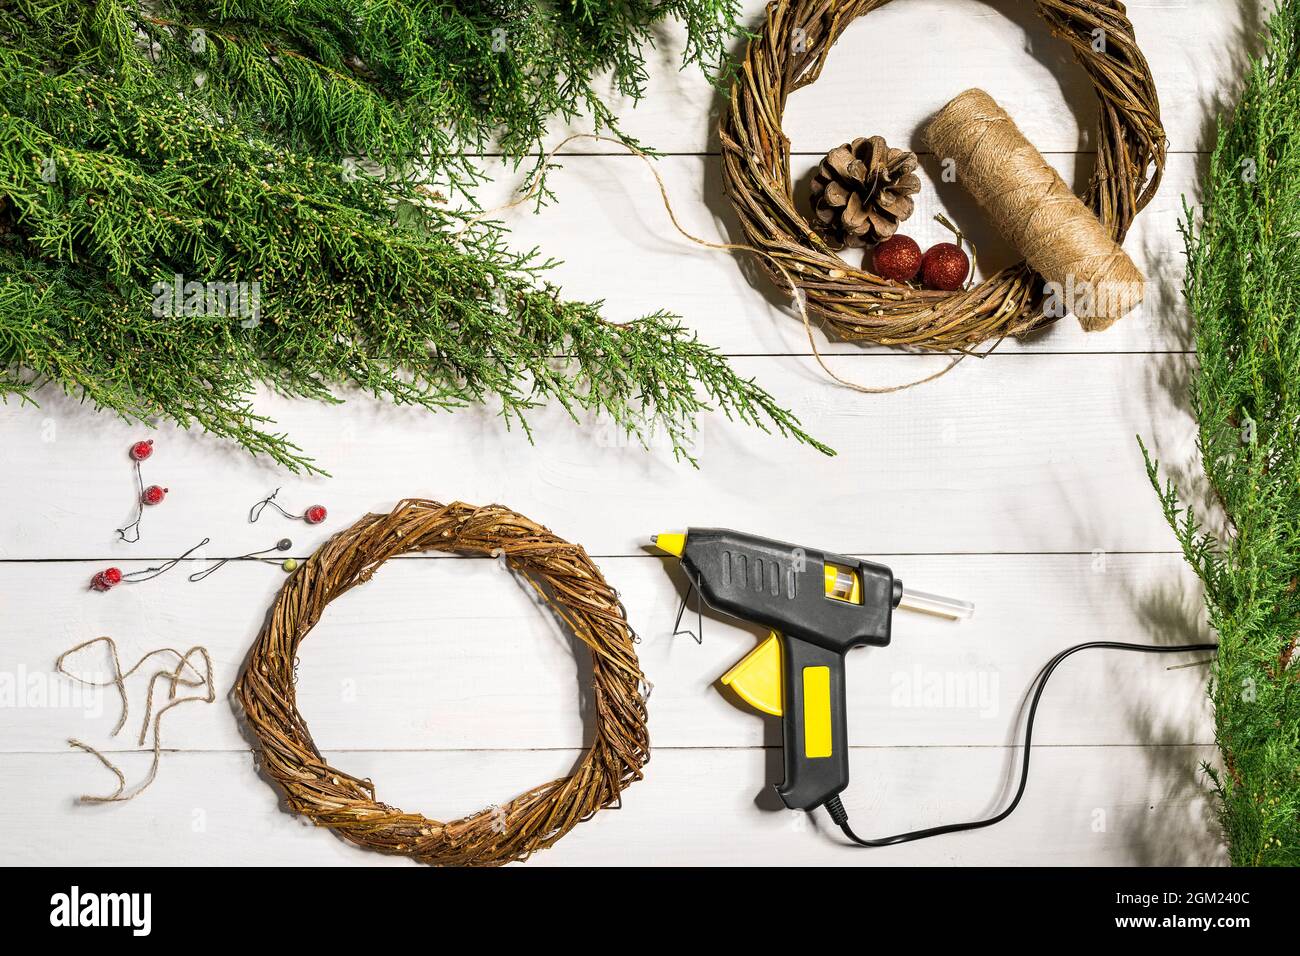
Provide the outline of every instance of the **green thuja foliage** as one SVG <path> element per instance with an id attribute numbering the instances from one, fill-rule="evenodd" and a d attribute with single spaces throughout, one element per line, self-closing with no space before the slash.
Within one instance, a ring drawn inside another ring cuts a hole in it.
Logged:
<path id="1" fill-rule="evenodd" d="M 1204 583 L 1209 622 L 1219 636 L 1219 649 L 1210 686 L 1222 767 L 1205 767 L 1218 792 L 1222 824 L 1236 865 L 1300 865 L 1300 543 L 1300 109 L 1300 0 L 1282 0 L 1269 25 L 1266 53 L 1251 66 L 1239 105 L 1221 124 L 1206 179 L 1199 225 L 1190 210 L 1185 228 L 1187 271 L 1184 293 L 1194 322 L 1198 361 L 1190 391 L 1204 472 L 1227 521 L 1222 534 L 1209 533 L 1181 503 L 1172 484 L 1161 488 L 1153 461 L 1147 467 L 1187 558 Z"/>
<path id="2" fill-rule="evenodd" d="M 822 449 L 773 398 L 664 312 L 618 326 L 602 319 L 599 303 L 567 302 L 545 278 L 548 261 L 509 249 L 500 226 L 476 216 L 470 191 L 478 179 L 477 157 L 493 148 L 516 160 L 538 153 L 550 119 L 585 113 L 622 136 L 596 91 L 601 82 L 638 96 L 644 79 L 643 50 L 663 21 L 679 18 L 690 36 L 687 58 L 716 68 L 735 25 L 735 0 L 443 0 L 226 0 L 222 2 L 0 0 L 0 397 L 25 397 L 45 382 L 132 419 L 166 418 L 227 438 L 296 470 L 315 466 L 250 403 L 259 383 L 288 396 L 332 402 L 343 385 L 401 404 L 446 410 L 484 401 L 527 429 L 527 410 L 553 400 L 574 414 L 601 413 L 642 442 L 658 432 L 686 459 L 697 414 L 710 407 L 762 429 L 772 428 Z"/>

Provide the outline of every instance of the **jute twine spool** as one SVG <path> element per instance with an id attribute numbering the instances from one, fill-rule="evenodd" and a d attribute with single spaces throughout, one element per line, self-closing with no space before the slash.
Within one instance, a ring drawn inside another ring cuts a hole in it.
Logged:
<path id="1" fill-rule="evenodd" d="M 622 602 L 581 546 L 562 540 L 542 526 L 507 508 L 407 499 L 388 514 L 369 514 L 329 540 L 288 578 L 251 652 L 234 692 L 261 747 L 262 769 L 283 791 L 288 807 L 357 845 L 437 865 L 490 866 L 520 860 L 550 845 L 603 808 L 619 806 L 622 790 L 640 778 L 649 756 L 643 677 Z M 373 783 L 333 767 L 318 749 L 296 704 L 296 666 L 300 647 L 331 601 L 369 580 L 389 558 L 417 552 L 452 552 L 500 559 L 524 579 L 591 652 L 594 738 L 569 776 L 541 784 L 503 804 L 446 823 L 379 802 Z"/>
<path id="2" fill-rule="evenodd" d="M 970 89 L 950 101 L 929 124 L 926 137 L 936 156 L 954 161 L 958 180 L 976 200 L 1000 232 L 1088 331 L 1104 330 L 1142 302 L 1144 276 L 1103 225 L 1029 141 L 1006 112 L 982 89 Z"/>

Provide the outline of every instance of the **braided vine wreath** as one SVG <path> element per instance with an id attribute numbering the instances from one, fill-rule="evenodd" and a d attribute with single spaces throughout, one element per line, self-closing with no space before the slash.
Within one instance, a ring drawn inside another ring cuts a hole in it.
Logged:
<path id="1" fill-rule="evenodd" d="M 622 790 L 639 778 L 650 756 L 642 675 L 634 647 L 635 639 L 618 596 L 580 546 L 563 541 L 542 526 L 506 508 L 407 499 L 386 515 L 370 514 L 328 541 L 286 580 L 234 689 L 247 721 L 260 742 L 263 769 L 282 789 L 289 807 L 361 847 L 404 855 L 434 865 L 489 866 L 519 860 L 550 845 L 598 810 L 618 803 Z M 295 703 L 295 664 L 300 645 L 332 600 L 370 579 L 389 557 L 428 550 L 505 558 L 591 651 L 596 737 L 570 776 L 543 784 L 503 804 L 446 824 L 378 802 L 373 784 L 331 766 L 320 754 Z"/>
<path id="2" fill-rule="evenodd" d="M 792 284 L 803 294 L 809 312 L 821 316 L 841 338 L 937 350 L 963 349 L 987 340 L 1025 333 L 1054 320 L 1042 311 L 1042 280 L 1023 262 L 1009 267 L 974 287 L 952 293 L 921 290 L 849 266 L 818 236 L 795 206 L 790 168 L 790 143 L 780 126 L 788 95 L 816 81 L 836 40 L 852 21 L 884 5 L 889 0 L 782 0 L 768 4 L 764 28 L 749 44 L 720 124 L 724 185 L 739 218 L 747 243 L 766 254 L 759 257 L 772 280 L 785 290 Z M 1096 166 L 1083 200 L 1120 243 L 1136 215 L 1153 197 L 1163 174 L 1167 147 L 1154 82 L 1121 0 L 1035 0 L 1035 6 L 1053 34 L 1067 42 L 1094 86 L 1100 103 Z"/>

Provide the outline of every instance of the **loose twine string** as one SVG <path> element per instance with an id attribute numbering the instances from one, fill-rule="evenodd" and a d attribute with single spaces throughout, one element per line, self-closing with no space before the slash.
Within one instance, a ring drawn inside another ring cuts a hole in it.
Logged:
<path id="1" fill-rule="evenodd" d="M 619 806 L 622 790 L 640 778 L 649 756 L 644 680 L 635 651 L 635 638 L 619 598 L 581 546 L 562 540 L 544 527 L 498 504 L 482 507 L 409 498 L 389 513 L 367 515 L 323 545 L 287 579 L 250 654 L 234 690 L 248 724 L 260 743 L 262 769 L 282 790 L 289 808 L 359 846 L 438 865 L 491 866 L 522 859 L 554 842 L 602 808 Z M 300 646 L 332 600 L 368 581 L 388 559 L 407 553 L 433 551 L 499 558 L 526 580 L 591 653 L 594 738 L 569 776 L 540 785 L 507 802 L 454 821 L 442 822 L 381 803 L 373 783 L 332 767 L 320 753 L 296 704 L 295 665 Z"/>
<path id="2" fill-rule="evenodd" d="M 173 648 L 159 648 L 145 653 L 129 670 L 123 671 L 116 643 L 111 637 L 101 636 L 82 643 L 62 653 L 54 664 L 56 671 L 83 685 L 97 688 L 116 686 L 122 705 L 120 717 L 110 736 L 116 736 L 124 726 L 129 716 L 129 698 L 125 681 L 156 655 L 171 654 L 176 660 L 175 668 L 156 671 L 149 679 L 145 710 L 138 741 L 143 746 L 151 726 L 153 734 L 151 767 L 145 779 L 130 793 L 125 793 L 126 777 L 101 751 L 71 737 L 68 745 L 93 755 L 118 778 L 118 786 L 112 794 L 102 796 L 84 795 L 78 798 L 81 803 L 105 803 L 130 801 L 145 791 L 156 778 L 162 751 L 161 728 L 162 717 L 175 706 L 192 701 L 215 702 L 215 690 L 212 662 L 206 647 L 196 646 L 183 653 Z M 113 666 L 112 678 L 106 681 L 96 681 L 71 672 L 64 667 L 68 658 L 86 648 L 102 642 L 108 645 Z M 153 701 L 155 687 L 160 678 L 168 683 L 168 703 L 153 713 Z M 177 697 L 178 687 L 205 688 L 205 694 Z M 193 665 L 196 657 L 201 659 L 204 665 L 202 673 Z M 193 679 L 183 675 L 187 669 L 193 674 Z"/>
<path id="3" fill-rule="evenodd" d="M 885 394 L 897 392 L 933 381 L 945 375 L 971 353 L 981 357 L 996 348 L 997 342 L 983 354 L 958 349 L 949 364 L 940 370 L 915 381 L 891 386 L 867 386 L 842 377 L 828 365 L 816 341 L 804 291 L 777 258 L 765 250 L 748 244 L 710 241 L 694 234 L 685 228 L 679 220 L 663 180 L 651 157 L 634 145 L 597 133 L 576 133 L 568 136 L 556 146 L 542 155 L 539 165 L 543 169 L 550 166 L 554 157 L 570 142 L 585 139 L 611 144 L 640 159 L 650 171 L 657 184 L 663 205 L 675 230 L 692 243 L 711 250 L 749 253 L 766 261 L 781 275 L 802 320 L 812 353 L 822 369 L 831 379 L 848 388 L 864 394 Z M 482 221 L 535 200 L 541 194 L 542 178 L 539 171 L 524 190 L 509 202 L 482 212 L 473 218 Z"/>
<path id="4" fill-rule="evenodd" d="M 1107 328 L 1141 302 L 1144 280 L 1141 272 L 1108 231 L 1023 134 L 1008 114 L 984 91 L 971 88 L 953 99 L 939 112 L 926 130 L 933 153 L 954 161 L 964 186 L 989 216 L 996 228 L 1040 276 L 1075 295 L 1089 295 L 1087 309 L 1077 306 L 1072 310 L 1088 332 Z"/>

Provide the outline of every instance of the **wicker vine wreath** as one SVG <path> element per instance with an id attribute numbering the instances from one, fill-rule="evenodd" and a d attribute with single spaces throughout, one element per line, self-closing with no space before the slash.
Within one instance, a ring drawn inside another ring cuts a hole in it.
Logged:
<path id="1" fill-rule="evenodd" d="M 580 546 L 565 542 L 540 525 L 502 506 L 477 507 L 414 499 L 402 501 L 391 514 L 370 514 L 329 540 L 286 581 L 250 654 L 234 691 L 261 746 L 263 768 L 284 792 L 289 807 L 362 847 L 405 855 L 428 864 L 474 866 L 507 864 L 553 844 L 578 823 L 619 801 L 622 790 L 640 777 L 650 754 L 641 673 L 634 647 L 634 636 L 617 595 Z M 321 756 L 295 703 L 295 663 L 300 645 L 332 600 L 369 579 L 387 559 L 404 553 L 431 551 L 503 557 L 591 650 L 596 738 L 569 777 L 542 784 L 504 804 L 446 824 L 378 802 L 373 784 L 333 767 Z"/>
<path id="2" fill-rule="evenodd" d="M 812 229 L 795 205 L 790 168 L 790 144 L 780 125 L 788 96 L 816 81 L 835 42 L 850 22 L 884 5 L 889 0 L 782 0 L 768 4 L 765 26 L 751 42 L 720 124 L 724 184 L 749 244 L 762 251 L 763 268 L 783 290 L 792 284 L 802 291 L 809 312 L 824 318 L 840 337 L 937 350 L 963 349 L 987 340 L 1025 333 L 1054 320 L 1042 314 L 1042 280 L 1023 262 L 1010 266 L 978 285 L 953 293 L 920 290 L 848 266 Z M 1121 0 L 1035 0 L 1036 8 L 1054 34 L 1067 42 L 1093 83 L 1100 102 L 1096 167 L 1083 199 L 1120 243 L 1137 213 L 1152 199 L 1162 176 L 1167 152 L 1154 81 Z"/>

